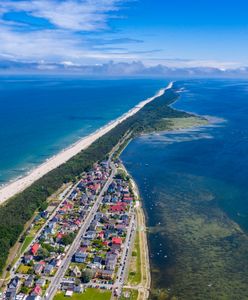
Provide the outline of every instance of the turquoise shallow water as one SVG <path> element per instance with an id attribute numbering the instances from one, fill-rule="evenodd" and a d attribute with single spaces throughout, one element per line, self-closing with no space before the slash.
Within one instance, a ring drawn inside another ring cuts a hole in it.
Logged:
<path id="1" fill-rule="evenodd" d="M 181 97 L 173 106 L 180 109 L 217 118 L 215 123 L 209 126 L 178 132 L 164 133 L 140 137 L 129 144 L 123 153 L 122 158 L 126 166 L 138 184 L 143 200 L 149 226 L 152 232 L 149 236 L 149 242 L 152 268 L 155 270 L 152 275 L 155 287 L 164 288 L 174 287 L 180 296 L 192 292 L 191 296 L 179 299 L 248 299 L 248 284 L 241 272 L 248 266 L 248 253 L 241 256 L 241 238 L 233 235 L 223 238 L 214 240 L 217 230 L 215 226 L 219 223 L 223 234 L 224 224 L 236 224 L 243 230 L 242 241 L 247 241 L 248 221 L 248 89 L 248 81 L 228 80 L 188 80 L 175 82 L 177 90 L 182 90 Z M 214 241 L 210 252 L 203 252 L 204 247 L 208 247 L 208 242 L 202 237 L 195 237 L 199 243 L 196 247 L 193 238 L 189 233 L 192 224 L 179 227 L 180 222 L 191 221 L 185 219 L 185 210 L 192 219 L 196 216 L 207 224 L 214 223 L 212 230 L 213 240 L 208 236 L 209 240 Z M 229 287 L 236 279 L 236 275 L 242 283 L 242 291 L 245 296 L 236 298 L 231 293 L 234 289 Z M 215 276 L 206 277 L 212 272 L 203 271 L 200 259 L 214 271 Z M 187 256 L 186 270 L 177 269 L 178 265 L 183 263 Z M 209 293 L 212 282 L 216 282 L 216 289 L 211 296 Z M 227 259 L 231 265 L 227 265 L 221 261 L 226 256 L 232 257 Z M 221 252 L 222 245 L 228 249 L 226 254 Z M 175 278 L 182 278 L 181 287 L 179 282 L 175 283 Z M 218 292 L 226 293 L 226 297 L 217 296 Z M 219 262 L 211 261 L 214 255 L 216 261 L 219 254 Z M 201 270 L 201 276 L 194 277 L 199 270 Z M 185 277 L 180 277 L 182 273 L 188 271 Z M 209 286 L 205 282 L 211 282 Z M 186 235 L 188 240 L 184 240 Z M 188 243 L 191 237 L 192 241 Z"/>
<path id="2" fill-rule="evenodd" d="M 77 77 L 37 77 L 18 77 L 10 76 L 0 78 L 0 184 L 4 184 L 10 180 L 22 175 L 72 143 L 85 136 L 118 117 L 141 101 L 153 95 L 161 88 L 168 84 L 168 80 L 141 80 L 137 79 L 127 80 L 88 80 Z"/>

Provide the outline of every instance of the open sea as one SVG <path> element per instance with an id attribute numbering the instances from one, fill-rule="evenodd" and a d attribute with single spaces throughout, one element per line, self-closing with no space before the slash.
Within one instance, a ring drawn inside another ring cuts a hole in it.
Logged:
<path id="1" fill-rule="evenodd" d="M 161 88 L 168 84 L 168 80 L 100 80 L 82 79 L 73 77 L 35 76 L 31 77 L 17 76 L 0 76 L 0 185 L 24 175 L 26 172 L 40 164 L 66 147 L 120 116 L 141 101 L 153 95 Z"/>
<path id="2" fill-rule="evenodd" d="M 248 81 L 236 80 L 188 80 L 175 82 L 175 88 L 181 91 L 181 97 L 172 107 L 206 116 L 211 116 L 213 122 L 208 126 L 183 131 L 146 135 L 132 141 L 122 154 L 122 159 L 139 186 L 147 218 L 153 289 L 158 292 L 153 299 L 168 299 L 161 293 L 162 289 L 171 296 L 176 296 L 180 299 L 248 299 L 248 195 Z"/>

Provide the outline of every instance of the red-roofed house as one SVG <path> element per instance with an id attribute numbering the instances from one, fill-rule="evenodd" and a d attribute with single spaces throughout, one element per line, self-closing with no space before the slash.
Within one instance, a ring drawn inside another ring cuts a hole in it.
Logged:
<path id="1" fill-rule="evenodd" d="M 42 288 L 38 285 L 36 285 L 34 289 L 32 291 L 31 296 L 41 296 L 42 294 Z"/>
<path id="2" fill-rule="evenodd" d="M 104 239 L 104 232 L 102 230 L 98 235 L 99 238 Z"/>
<path id="3" fill-rule="evenodd" d="M 34 255 L 36 255 L 38 250 L 40 247 L 41 246 L 37 243 L 35 243 L 31 248 L 31 253 Z"/>
<path id="4" fill-rule="evenodd" d="M 56 242 L 62 241 L 60 240 L 62 239 L 64 235 L 62 233 L 58 233 L 56 237 Z"/>
<path id="5" fill-rule="evenodd" d="M 125 207 L 121 205 L 112 205 L 110 209 L 111 212 L 116 212 L 120 213 L 125 211 Z"/>
<path id="6" fill-rule="evenodd" d="M 122 243 L 122 239 L 118 237 L 113 237 L 112 239 L 112 243 L 117 245 L 121 245 Z"/>
<path id="7" fill-rule="evenodd" d="M 133 200 L 133 198 L 131 197 L 125 197 L 124 196 L 123 201 L 128 202 L 134 201 Z"/>
<path id="8" fill-rule="evenodd" d="M 76 225 L 80 226 L 81 222 L 78 218 L 75 222 Z"/>

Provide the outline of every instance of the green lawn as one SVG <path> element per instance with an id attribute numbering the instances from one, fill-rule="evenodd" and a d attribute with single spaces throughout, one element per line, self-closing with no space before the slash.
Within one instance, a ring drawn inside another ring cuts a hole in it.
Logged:
<path id="1" fill-rule="evenodd" d="M 139 239 L 139 234 L 137 233 L 136 237 L 133 251 L 135 254 L 135 256 L 132 255 L 132 259 L 131 265 L 129 271 L 128 278 L 128 282 L 133 285 L 136 285 L 140 283 L 141 281 L 141 257 Z"/>
<path id="2" fill-rule="evenodd" d="M 27 236 L 26 237 L 22 245 L 21 249 L 21 253 L 25 252 L 25 251 L 32 241 L 34 237 L 29 235 Z"/>
<path id="3" fill-rule="evenodd" d="M 97 289 L 92 289 L 88 288 L 84 293 L 80 294 L 73 294 L 73 296 L 68 298 L 64 296 L 64 293 L 59 293 L 55 296 L 54 300 L 64 300 L 68 299 L 75 300 L 110 300 L 111 296 L 111 291 L 105 291 Z"/>

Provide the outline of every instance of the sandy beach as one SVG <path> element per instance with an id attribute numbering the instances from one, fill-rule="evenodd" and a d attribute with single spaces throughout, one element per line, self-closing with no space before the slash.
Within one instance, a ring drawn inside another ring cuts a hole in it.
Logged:
<path id="1" fill-rule="evenodd" d="M 173 87 L 173 81 L 167 87 L 162 89 L 154 96 L 143 101 L 117 119 L 109 123 L 88 136 L 81 139 L 80 140 L 51 158 L 33 170 L 25 176 L 15 181 L 8 184 L 0 189 L 0 204 L 2 204 L 7 200 L 12 197 L 16 194 L 19 193 L 28 187 L 33 183 L 46 174 L 50 171 L 58 167 L 89 146 L 95 141 L 102 136 L 108 132 L 120 123 L 127 119 L 129 117 L 135 114 L 148 103 L 152 101 L 156 98 L 164 94 L 165 91 Z"/>

